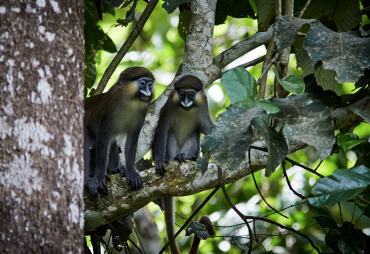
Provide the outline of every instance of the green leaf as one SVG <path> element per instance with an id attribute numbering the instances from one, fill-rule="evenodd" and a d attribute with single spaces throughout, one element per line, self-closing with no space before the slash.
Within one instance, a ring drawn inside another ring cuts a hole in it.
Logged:
<path id="1" fill-rule="evenodd" d="M 362 38 L 358 32 L 344 32 L 338 33 L 331 30 L 325 26 L 318 20 L 313 23 L 310 30 L 307 34 L 306 38 L 304 42 L 304 47 L 307 51 L 311 59 L 312 66 L 315 66 L 317 62 L 322 61 L 325 70 L 332 70 L 336 72 L 336 79 L 339 83 L 348 82 L 356 82 L 363 74 L 365 70 L 370 64 L 370 38 Z"/>
<path id="2" fill-rule="evenodd" d="M 189 225 L 186 230 L 186 236 L 190 236 L 192 234 L 196 234 L 200 239 L 205 240 L 210 237 L 207 231 L 206 230 L 206 226 L 203 224 L 195 221 L 191 221 Z"/>
<path id="3" fill-rule="evenodd" d="M 127 25 L 133 21 L 136 7 L 137 5 L 138 0 L 133 0 L 134 2 L 132 6 L 127 12 L 125 18 L 126 19 L 118 19 L 117 22 L 118 24 L 126 27 Z"/>
<path id="4" fill-rule="evenodd" d="M 347 133 L 345 134 L 340 134 L 337 139 L 338 145 L 344 149 L 344 151 L 346 151 L 364 142 L 364 140 L 359 140 L 359 138 L 356 134 L 352 133 Z"/>
<path id="5" fill-rule="evenodd" d="M 187 33 L 190 17 L 190 11 L 188 10 L 183 10 L 185 11 L 181 11 L 179 15 L 178 32 L 181 38 L 182 38 L 185 42 Z"/>
<path id="6" fill-rule="evenodd" d="M 261 31 L 266 31 L 268 28 L 273 18 L 274 17 L 276 4 L 275 1 L 269 0 L 256 0 L 256 3 L 258 11 L 257 20 L 258 18 L 258 30 Z"/>
<path id="7" fill-rule="evenodd" d="M 241 108 L 231 105 L 227 110 L 220 115 L 211 130 L 211 133 L 204 138 L 201 145 L 203 154 L 205 154 L 209 151 L 211 151 L 213 160 L 217 161 L 221 166 L 229 169 L 230 170 L 236 170 L 246 158 L 246 153 L 248 150 L 252 141 L 253 133 L 250 122 L 253 118 L 265 115 L 266 114 L 263 109 L 257 108 L 247 109 Z"/>
<path id="8" fill-rule="evenodd" d="M 279 19 L 276 25 L 275 31 L 276 37 L 276 43 L 278 51 L 280 52 L 284 49 L 291 46 L 294 42 L 296 38 L 297 34 L 303 25 L 308 24 L 309 24 L 315 21 L 315 19 L 302 19 L 292 16 L 284 16 L 280 19 Z"/>
<path id="9" fill-rule="evenodd" d="M 319 207 L 327 206 L 331 206 L 339 202 L 346 201 L 353 198 L 365 190 L 370 184 L 370 169 L 364 166 L 359 166 L 349 169 L 337 169 L 331 176 L 325 177 L 319 180 L 316 184 L 312 190 L 313 197 L 308 198 L 309 203 L 314 206 Z"/>
<path id="10" fill-rule="evenodd" d="M 242 102 L 248 99 L 254 100 L 257 96 L 257 92 L 256 81 L 252 75 L 248 71 L 241 67 L 236 68 L 232 69 L 227 72 L 223 75 L 221 79 L 221 83 L 225 90 L 229 98 L 231 103 L 234 104 L 237 102 Z"/>
<path id="11" fill-rule="evenodd" d="M 351 107 L 351 110 L 355 113 L 362 117 L 369 125 L 370 123 L 370 115 L 368 114 L 367 113 L 367 112 L 362 109 L 355 107 Z"/>
<path id="12" fill-rule="evenodd" d="M 164 2 L 162 6 L 167 12 L 169 14 L 171 13 L 180 5 L 187 2 L 191 2 L 193 0 L 163 0 Z"/>
<path id="13" fill-rule="evenodd" d="M 271 115 L 272 119 L 277 119 L 284 122 L 284 126 L 283 131 L 288 140 L 296 140 L 313 146 L 318 150 L 321 161 L 331 154 L 332 148 L 336 140 L 334 134 L 334 124 L 331 117 L 331 113 L 327 106 L 323 105 L 314 95 L 306 93 L 298 96 L 291 96 L 284 99 L 274 99 L 274 103 L 280 108 L 280 112 Z"/>
<path id="14" fill-rule="evenodd" d="M 255 100 L 247 99 L 246 101 L 240 102 L 236 102 L 235 105 L 239 107 L 248 108 L 258 107 L 262 108 L 269 113 L 276 113 L 280 111 L 280 109 L 272 102 L 264 100 Z"/>
<path id="15" fill-rule="evenodd" d="M 274 67 L 273 71 L 275 72 L 275 76 L 279 83 L 283 86 L 285 90 L 294 94 L 299 95 L 303 94 L 305 88 L 305 84 L 303 80 L 299 77 L 295 76 L 289 76 L 282 79 L 280 79 L 276 69 Z"/>
<path id="16" fill-rule="evenodd" d="M 319 223 L 323 230 L 326 234 L 332 229 L 339 229 L 339 228 L 336 222 L 331 218 L 330 218 L 323 216 L 318 216 L 313 218 Z"/>
<path id="17" fill-rule="evenodd" d="M 244 1 L 236 0 L 219 0 L 217 1 L 216 10 L 215 25 L 223 24 L 228 16 L 230 16 L 236 18 L 247 18 L 245 17 L 255 18 L 255 14 L 253 9 L 248 0 L 242 0 Z"/>
<path id="18" fill-rule="evenodd" d="M 287 144 L 283 135 L 278 133 L 274 131 L 270 128 L 268 126 L 264 120 L 260 118 L 254 118 L 251 122 L 252 125 L 259 134 L 264 138 L 268 151 L 268 157 L 265 174 L 266 177 L 269 177 L 286 157 L 288 153 L 288 148 Z"/>
<path id="19" fill-rule="evenodd" d="M 126 0 L 103 0 L 103 2 L 104 2 L 109 6 L 112 8 L 118 7 Z"/>

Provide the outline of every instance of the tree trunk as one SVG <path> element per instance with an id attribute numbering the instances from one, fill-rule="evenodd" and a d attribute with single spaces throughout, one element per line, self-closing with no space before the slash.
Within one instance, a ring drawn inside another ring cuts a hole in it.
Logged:
<path id="1" fill-rule="evenodd" d="M 0 3 L 0 107 L 0 192 L 1 236 L 0 245 L 1 253 L 83 253 L 84 206 L 83 199 L 83 135 L 83 13 L 83 1 L 58 1 L 54 0 L 22 1 L 11 0 Z"/>

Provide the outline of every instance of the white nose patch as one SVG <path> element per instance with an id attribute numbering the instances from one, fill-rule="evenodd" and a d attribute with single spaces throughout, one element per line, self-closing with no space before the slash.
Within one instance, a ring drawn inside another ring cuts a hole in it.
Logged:
<path id="1" fill-rule="evenodd" d="M 141 90 L 140 89 L 140 93 L 141 93 L 146 96 L 149 97 L 151 94 L 150 90 L 149 92 L 148 92 Z"/>
<path id="2" fill-rule="evenodd" d="M 183 103 L 185 102 L 181 101 L 182 106 L 186 107 L 190 107 L 193 103 L 193 101 L 187 102 L 189 103 Z"/>

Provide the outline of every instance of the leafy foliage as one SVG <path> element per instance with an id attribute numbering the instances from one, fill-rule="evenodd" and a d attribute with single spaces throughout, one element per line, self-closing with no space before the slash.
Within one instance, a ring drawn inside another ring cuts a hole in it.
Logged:
<path id="1" fill-rule="evenodd" d="M 360 166 L 349 169 L 338 169 L 330 176 L 320 179 L 311 191 L 314 196 L 315 197 L 307 198 L 311 205 L 319 207 L 322 206 L 331 206 L 339 202 L 346 201 L 353 198 L 358 195 L 365 190 L 370 184 L 370 169 L 365 166 Z"/>
<path id="2" fill-rule="evenodd" d="M 282 79 L 280 79 L 276 69 L 273 69 L 275 73 L 275 76 L 279 83 L 283 86 L 285 90 L 292 93 L 292 94 L 299 95 L 303 94 L 305 88 L 305 84 L 302 79 L 294 75 L 288 76 Z"/>
<path id="3" fill-rule="evenodd" d="M 231 70 L 221 77 L 221 81 L 222 85 L 225 89 L 231 103 L 240 107 L 247 108 L 260 107 L 267 111 L 271 113 L 275 113 L 279 111 L 279 109 L 276 105 L 269 101 L 263 100 L 257 100 L 257 90 L 256 81 L 252 75 L 248 71 L 241 67 L 239 67 Z"/>
<path id="4" fill-rule="evenodd" d="M 251 123 L 255 129 L 264 139 L 266 143 L 268 150 L 268 159 L 265 173 L 266 177 L 269 177 L 286 157 L 288 154 L 288 146 L 283 135 L 272 130 L 268 126 L 264 120 L 260 118 L 254 118 Z"/>
<path id="5" fill-rule="evenodd" d="M 325 239 L 327 246 L 331 248 L 335 253 L 351 254 L 352 253 L 366 253 L 370 251 L 370 240 L 369 236 L 365 235 L 361 230 L 355 228 L 355 225 L 349 222 L 345 222 L 342 226 L 338 226 L 334 220 L 330 218 L 322 216 L 315 217 L 315 218 L 322 228 L 326 235 Z"/>
<path id="6" fill-rule="evenodd" d="M 206 232 L 206 227 L 205 225 L 195 221 L 191 221 L 189 225 L 186 230 L 186 236 L 190 236 L 192 234 L 196 234 L 200 239 L 205 240 L 210 237 L 207 231 Z"/>
<path id="7" fill-rule="evenodd" d="M 229 0 L 218 0 L 217 3 L 216 10 L 215 25 L 223 24 L 228 16 L 229 16 L 237 18 L 247 18 L 245 17 L 255 18 L 255 13 L 249 1 Z"/>
<path id="8" fill-rule="evenodd" d="M 221 114 L 216 122 L 215 122 L 210 134 L 205 137 L 201 145 L 203 154 L 212 151 L 212 158 L 216 161 L 223 167 L 227 168 L 230 170 L 235 170 L 238 168 L 241 161 L 245 160 L 246 153 L 248 150 L 252 141 L 253 133 L 251 126 L 251 120 L 256 117 L 261 116 L 265 114 L 264 110 L 257 108 L 247 109 L 234 106 L 230 106 L 225 112 Z"/>
<path id="9" fill-rule="evenodd" d="M 180 5 L 187 2 L 191 2 L 191 0 L 164 0 L 164 2 L 162 6 L 167 12 L 169 14 L 171 13 Z"/>
<path id="10" fill-rule="evenodd" d="M 96 59 L 95 61 L 97 50 L 104 50 L 113 53 L 117 51 L 115 45 L 109 36 L 96 24 L 99 20 L 98 15 L 93 0 L 85 0 L 85 21 L 84 25 L 85 41 L 85 61 L 84 72 L 85 88 L 91 88 L 95 81 L 96 77 L 96 65 L 95 67 Z"/>
<path id="11" fill-rule="evenodd" d="M 133 1 L 133 4 L 131 8 L 127 11 L 125 19 L 118 19 L 117 22 L 119 25 L 126 26 L 133 21 L 136 7 L 137 5 L 138 0 L 130 0 L 132 1 L 126 1 L 127 4 L 127 2 L 131 2 Z"/>
<path id="12" fill-rule="evenodd" d="M 313 95 L 307 93 L 297 96 L 293 96 L 283 99 L 274 99 L 274 103 L 280 108 L 280 112 L 272 115 L 272 118 L 284 122 L 283 131 L 288 140 L 297 140 L 309 145 L 313 146 L 317 149 L 322 160 L 329 156 L 331 153 L 335 140 L 333 129 L 334 125 L 331 117 L 330 110 L 325 106 Z"/>
<path id="13" fill-rule="evenodd" d="M 320 21 L 316 21 L 312 26 L 304 42 L 304 46 L 311 58 L 312 65 L 314 66 L 318 61 L 322 61 L 323 65 L 326 70 L 332 70 L 336 72 L 336 80 L 341 83 L 344 82 L 356 82 L 364 72 L 366 68 L 370 66 L 370 38 L 361 38 L 358 32 L 335 33 L 323 25 Z"/>
<path id="14" fill-rule="evenodd" d="M 337 139 L 338 145 L 343 148 L 344 151 L 348 150 L 364 142 L 364 140 L 359 140 L 359 138 L 356 134 L 352 133 L 346 133 L 344 134 L 340 134 Z"/>

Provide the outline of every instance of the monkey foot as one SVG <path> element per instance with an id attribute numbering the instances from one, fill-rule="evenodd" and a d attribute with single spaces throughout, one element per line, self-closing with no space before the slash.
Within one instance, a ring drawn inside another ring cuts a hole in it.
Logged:
<path id="1" fill-rule="evenodd" d="M 142 184 L 142 180 L 140 175 L 135 169 L 134 171 L 130 171 L 126 170 L 126 176 L 128 184 L 130 185 L 133 190 L 136 190 L 140 188 Z"/>
<path id="2" fill-rule="evenodd" d="M 122 177 L 126 177 L 125 167 L 124 166 L 120 166 L 116 168 L 111 170 L 110 173 L 111 174 L 115 174 L 120 173 Z"/>
<path id="3" fill-rule="evenodd" d="M 185 162 L 186 158 L 187 159 L 184 153 L 182 153 L 178 154 L 175 158 L 175 160 L 178 160 L 180 162 Z"/>
<path id="4" fill-rule="evenodd" d="M 155 163 L 155 167 L 156 173 L 157 173 L 162 176 L 164 175 L 166 171 L 164 166 L 164 162 L 157 162 Z"/>

